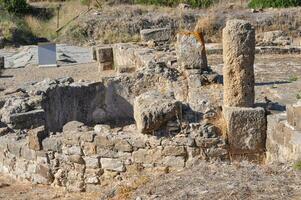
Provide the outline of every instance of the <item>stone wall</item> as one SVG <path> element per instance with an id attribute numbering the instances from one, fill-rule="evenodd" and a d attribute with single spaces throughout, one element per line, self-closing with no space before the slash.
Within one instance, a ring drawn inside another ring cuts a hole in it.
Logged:
<path id="1" fill-rule="evenodd" d="M 121 128 L 112 129 L 106 125 L 96 125 L 94 129 L 86 126 L 79 122 L 70 122 L 64 126 L 62 133 L 58 133 L 41 140 L 41 150 L 33 150 L 29 144 L 37 142 L 38 132 L 41 128 L 32 130 L 35 137 L 28 137 L 25 135 L 10 134 L 0 137 L 0 172 L 6 173 L 18 179 L 30 181 L 34 183 L 47 184 L 64 187 L 69 191 L 81 191 L 90 190 L 99 185 L 106 179 L 112 178 L 121 174 L 126 173 L 128 169 L 135 167 L 140 167 L 141 169 L 158 168 L 164 167 L 170 170 L 175 169 L 181 169 L 196 164 L 199 160 L 222 159 L 227 159 L 228 156 L 225 141 L 214 131 L 208 131 L 208 127 L 201 124 L 197 124 L 187 127 L 182 133 L 175 136 L 143 135 L 136 131 L 136 127 L 132 125 Z"/>
<path id="2" fill-rule="evenodd" d="M 300 114 L 301 106 L 300 102 L 294 105 L 287 105 L 287 112 L 268 116 L 268 120 L 267 139 L 266 143 L 267 153 L 267 162 L 293 162 L 301 160 L 301 131 L 300 126 L 301 128 Z"/>

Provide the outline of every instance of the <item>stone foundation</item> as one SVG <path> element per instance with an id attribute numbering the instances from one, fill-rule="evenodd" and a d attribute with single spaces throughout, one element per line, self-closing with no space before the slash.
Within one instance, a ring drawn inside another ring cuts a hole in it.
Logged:
<path id="1" fill-rule="evenodd" d="M 164 167 L 170 170 L 175 169 L 181 169 L 196 164 L 199 160 L 222 159 L 228 159 L 225 141 L 216 133 L 212 132 L 209 133 L 204 125 L 198 124 L 185 128 L 182 133 L 176 136 L 158 135 L 151 136 L 147 135 L 143 135 L 137 131 L 134 125 L 113 129 L 106 125 L 96 125 L 94 129 L 86 126 L 78 122 L 70 122 L 64 126 L 64 132 L 54 134 L 42 140 L 41 146 L 41 150 L 33 149 L 32 143 L 36 140 L 25 135 L 10 134 L 0 137 L 0 172 L 6 173 L 18 179 L 30 181 L 34 183 L 47 184 L 64 187 L 69 191 L 83 191 L 96 185 L 101 185 L 103 180 L 109 178 L 108 173 L 114 177 L 121 173 L 126 173 L 128 169 L 140 166 L 141 169 L 158 169 Z"/>
<path id="2" fill-rule="evenodd" d="M 293 162 L 301 160 L 301 132 L 295 120 L 300 120 L 300 117 L 297 117 L 300 110 L 300 103 L 296 104 L 287 106 L 287 113 L 283 113 L 275 115 L 268 116 L 268 120 L 267 139 L 266 143 L 267 153 L 267 162 Z"/>

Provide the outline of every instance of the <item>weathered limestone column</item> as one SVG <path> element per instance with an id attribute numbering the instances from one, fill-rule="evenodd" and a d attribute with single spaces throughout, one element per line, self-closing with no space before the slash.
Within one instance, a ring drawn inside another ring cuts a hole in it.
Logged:
<path id="1" fill-rule="evenodd" d="M 226 25 L 223 31 L 223 53 L 224 65 L 223 69 L 224 83 L 224 106 L 245 107 L 253 107 L 254 103 L 255 96 L 254 85 L 254 66 L 255 50 L 255 30 L 249 22 L 242 20 L 229 20 Z"/>
<path id="2" fill-rule="evenodd" d="M 227 23 L 223 31 L 223 50 L 224 66 L 223 70 L 224 80 L 224 103 L 223 112 L 226 125 L 227 138 L 229 143 L 229 150 L 232 155 L 250 155 L 250 157 L 263 153 L 265 149 L 266 133 L 266 124 L 267 126 L 265 110 L 262 108 L 253 108 L 255 96 L 254 86 L 255 82 L 254 77 L 255 40 L 255 30 L 249 22 L 242 20 L 230 20 Z"/>

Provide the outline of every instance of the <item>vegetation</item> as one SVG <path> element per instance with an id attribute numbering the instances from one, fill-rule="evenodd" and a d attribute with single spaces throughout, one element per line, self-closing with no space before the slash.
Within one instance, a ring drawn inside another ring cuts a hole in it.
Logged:
<path id="1" fill-rule="evenodd" d="M 8 13 L 9 12 L 5 11 L 4 12 L 0 12 L 0 30 L 2 30 L 2 35 L 5 39 L 5 43 L 9 43 L 11 44 L 15 43 L 22 44 L 32 44 L 35 39 L 35 38 L 27 24 L 21 17 L 17 17 Z"/>
<path id="2" fill-rule="evenodd" d="M 293 166 L 294 169 L 297 170 L 301 170 L 301 161 L 297 161 L 299 162 L 296 162 Z"/>
<path id="3" fill-rule="evenodd" d="M 193 7 L 199 7 L 206 8 L 212 5 L 216 1 L 214 0 L 132 0 L 137 4 L 147 4 L 163 6 L 175 6 L 179 4 L 180 3 L 186 3 L 192 6 Z"/>
<path id="4" fill-rule="evenodd" d="M 249 7 L 254 8 L 267 8 L 272 7 L 274 8 L 289 7 L 301 6 L 301 0 L 251 0 L 250 4 L 249 2 Z"/>
<path id="5" fill-rule="evenodd" d="M 27 12 L 29 8 L 29 6 L 26 1 L 27 0 L 0 0 L 0 5 L 4 10 L 9 12 L 10 13 L 17 14 L 21 14 Z"/>

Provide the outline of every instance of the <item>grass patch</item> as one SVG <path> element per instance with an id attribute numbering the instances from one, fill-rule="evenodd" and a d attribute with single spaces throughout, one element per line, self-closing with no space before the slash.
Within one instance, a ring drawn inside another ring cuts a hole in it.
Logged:
<path id="1" fill-rule="evenodd" d="M 31 44 L 35 42 L 36 38 L 34 34 L 32 33 L 30 28 L 26 23 L 22 17 L 16 16 L 7 12 L 1 10 L 0 15 L 0 30 L 2 30 L 2 34 L 4 37 L 6 45 L 7 44 Z"/>
<path id="2" fill-rule="evenodd" d="M 301 161 L 296 162 L 293 166 L 293 169 L 300 171 L 301 169 Z"/>
<path id="3" fill-rule="evenodd" d="M 283 8 L 292 7 L 301 6 L 301 0 L 251 0 L 251 1 L 248 6 L 252 8 L 271 8 L 269 7 L 276 8 Z"/>
<path id="4" fill-rule="evenodd" d="M 289 82 L 294 82 L 298 80 L 298 76 L 292 75 L 294 76 L 289 77 Z"/>
<path id="5" fill-rule="evenodd" d="M 296 96 L 296 97 L 299 101 L 301 98 L 301 92 L 299 92 Z"/>

